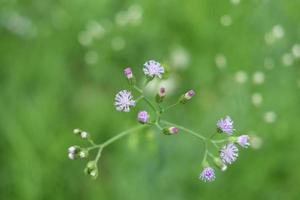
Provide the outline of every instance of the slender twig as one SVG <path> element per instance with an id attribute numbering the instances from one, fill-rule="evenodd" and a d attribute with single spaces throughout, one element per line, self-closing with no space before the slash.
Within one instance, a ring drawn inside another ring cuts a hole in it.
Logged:
<path id="1" fill-rule="evenodd" d="M 146 102 L 152 109 L 156 114 L 157 110 L 153 103 L 145 96 L 144 97 L 143 92 L 139 87 L 135 86 L 134 85 L 134 89 L 138 92 L 143 95 L 143 98 Z"/>
<path id="2" fill-rule="evenodd" d="M 221 140 L 212 140 L 212 142 L 217 143 L 221 143 L 229 141 L 227 140 L 229 139 L 225 139 Z"/>
<path id="3" fill-rule="evenodd" d="M 95 160 L 97 163 L 99 159 L 100 159 L 103 148 L 104 147 L 100 146 L 96 157 Z"/>
<path id="4" fill-rule="evenodd" d="M 162 120 L 161 122 L 167 125 L 176 126 L 176 127 L 185 131 L 201 139 L 202 140 L 207 140 L 207 138 L 200 134 L 195 132 L 195 131 L 189 129 L 174 123 L 168 122 L 169 121 Z"/>
<path id="5" fill-rule="evenodd" d="M 122 132 L 111 138 L 105 142 L 101 144 L 100 143 L 100 147 L 104 148 L 117 140 L 133 132 L 142 128 L 144 128 L 144 126 L 142 125 L 138 125 L 140 126 L 137 126 Z"/>
<path id="6" fill-rule="evenodd" d="M 164 112 L 174 107 L 179 104 L 179 101 L 177 101 L 177 102 L 163 109 Z"/>

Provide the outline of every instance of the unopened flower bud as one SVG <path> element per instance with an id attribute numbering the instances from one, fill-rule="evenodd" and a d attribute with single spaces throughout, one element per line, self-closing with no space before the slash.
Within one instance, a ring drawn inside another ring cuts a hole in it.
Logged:
<path id="1" fill-rule="evenodd" d="M 149 120 L 150 116 L 147 111 L 140 111 L 138 114 L 138 121 L 143 124 L 147 123 Z"/>
<path id="2" fill-rule="evenodd" d="M 86 150 L 81 150 L 79 153 L 79 157 L 82 158 L 87 158 L 88 156 L 88 151 Z"/>
<path id="3" fill-rule="evenodd" d="M 98 175 L 98 170 L 97 163 L 94 161 L 89 161 L 87 164 L 85 170 L 84 168 L 84 172 L 88 175 L 89 175 L 94 179 L 96 179 Z"/>
<path id="4" fill-rule="evenodd" d="M 129 67 L 128 67 L 124 69 L 124 74 L 127 78 L 128 79 L 132 79 L 133 77 L 132 69 Z"/>
<path id="5" fill-rule="evenodd" d="M 250 141 L 250 137 L 247 135 L 242 135 L 238 137 L 237 136 L 236 143 L 238 143 L 241 147 L 246 148 L 250 146 L 249 139 Z"/>
<path id="6" fill-rule="evenodd" d="M 72 160 L 76 158 L 77 155 L 78 157 L 78 154 L 81 150 L 82 149 L 78 146 L 72 146 L 68 148 L 68 157 Z"/>
<path id="7" fill-rule="evenodd" d="M 124 74 L 128 80 L 130 86 L 134 86 L 135 84 L 135 79 L 133 75 L 132 69 L 129 67 L 128 67 L 124 69 Z"/>
<path id="8" fill-rule="evenodd" d="M 89 137 L 89 134 L 87 132 L 83 131 L 80 133 L 80 137 L 83 139 L 85 139 Z"/>
<path id="9" fill-rule="evenodd" d="M 68 155 L 69 159 L 74 160 L 75 158 L 75 154 L 71 153 L 68 153 Z"/>
<path id="10" fill-rule="evenodd" d="M 163 129 L 163 133 L 167 135 L 174 135 L 178 133 L 179 131 L 180 130 L 176 127 L 171 127 Z"/>
<path id="11" fill-rule="evenodd" d="M 215 165 L 219 168 L 222 170 L 220 171 L 225 171 L 227 169 L 227 165 L 224 164 L 220 158 L 215 157 L 213 160 Z"/>
<path id="12" fill-rule="evenodd" d="M 156 102 L 159 103 L 163 102 L 164 99 L 166 95 L 166 89 L 163 87 L 161 87 L 157 95 L 156 96 Z"/>
<path id="13" fill-rule="evenodd" d="M 195 94 L 194 90 L 189 90 L 189 91 L 185 93 L 185 94 L 181 96 L 180 101 L 180 103 L 184 104 L 188 102 L 186 101 L 189 101 Z"/>
<path id="14" fill-rule="evenodd" d="M 71 153 L 76 153 L 76 147 L 74 146 L 72 146 L 68 148 L 68 152 Z"/>
<path id="15" fill-rule="evenodd" d="M 76 136 L 77 135 L 81 133 L 81 130 L 79 129 L 74 129 L 73 132 Z"/>
<path id="16" fill-rule="evenodd" d="M 85 131 L 83 131 L 79 129 L 74 129 L 73 132 L 74 134 L 79 136 L 83 139 L 87 139 L 89 137 L 89 133 L 88 133 Z"/>

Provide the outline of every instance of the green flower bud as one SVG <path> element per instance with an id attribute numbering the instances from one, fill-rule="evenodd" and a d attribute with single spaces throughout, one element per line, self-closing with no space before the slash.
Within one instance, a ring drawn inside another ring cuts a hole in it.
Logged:
<path id="1" fill-rule="evenodd" d="M 164 87 L 161 87 L 158 94 L 156 95 L 156 99 L 155 97 L 157 103 L 162 103 L 165 97 L 166 93 L 166 91 Z"/>
<path id="2" fill-rule="evenodd" d="M 89 154 L 88 150 L 84 149 L 83 149 L 78 153 L 79 157 L 83 159 L 83 158 L 87 158 Z"/>
<path id="3" fill-rule="evenodd" d="M 92 177 L 90 178 L 96 179 L 98 176 L 98 170 L 97 163 L 94 161 L 89 161 L 87 164 L 85 169 L 84 170 L 85 174 L 86 174 L 90 176 Z"/>
<path id="4" fill-rule="evenodd" d="M 183 104 L 187 103 L 195 94 L 194 90 L 190 90 L 188 91 L 183 95 L 180 97 L 179 102 Z"/>
<path id="5" fill-rule="evenodd" d="M 163 131 L 164 134 L 167 135 L 174 135 L 178 133 L 179 131 L 180 130 L 176 127 L 167 127 L 169 128 L 164 128 Z"/>
<path id="6" fill-rule="evenodd" d="M 214 164 L 220 169 L 222 170 L 220 171 L 225 171 L 227 168 L 227 166 L 222 162 L 220 158 L 215 157 L 213 160 Z"/>

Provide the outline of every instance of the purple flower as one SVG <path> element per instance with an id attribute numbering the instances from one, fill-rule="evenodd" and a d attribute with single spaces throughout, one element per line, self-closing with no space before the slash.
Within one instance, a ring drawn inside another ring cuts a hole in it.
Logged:
<path id="1" fill-rule="evenodd" d="M 194 90 L 189 90 L 189 91 L 185 93 L 184 97 L 186 98 L 184 99 L 190 100 L 195 94 Z"/>
<path id="2" fill-rule="evenodd" d="M 250 146 L 249 139 L 250 139 L 248 135 L 242 135 L 238 137 L 236 142 L 241 146 L 241 147 L 246 148 L 249 146 Z"/>
<path id="3" fill-rule="evenodd" d="M 149 119 L 150 116 L 149 115 L 147 111 L 140 111 L 138 114 L 138 121 L 143 124 L 147 123 Z"/>
<path id="4" fill-rule="evenodd" d="M 222 119 L 218 120 L 217 125 L 218 130 L 221 132 L 228 133 L 226 134 L 232 135 L 233 131 L 234 131 L 233 126 L 233 122 L 229 116 L 226 116 L 225 119 Z"/>
<path id="5" fill-rule="evenodd" d="M 129 112 L 130 110 L 130 106 L 135 106 L 135 101 L 131 98 L 133 98 L 130 91 L 125 90 L 121 90 L 123 91 L 118 92 L 115 97 L 115 104 L 116 108 L 118 111 Z"/>
<path id="6" fill-rule="evenodd" d="M 220 151 L 220 157 L 223 163 L 226 164 L 231 164 L 237 159 L 238 155 L 238 149 L 233 143 L 229 143 L 229 144 L 223 146 Z"/>
<path id="7" fill-rule="evenodd" d="M 199 177 L 199 179 L 200 179 L 205 182 L 210 182 L 215 180 L 215 172 L 213 168 L 209 167 L 205 167 L 201 173 Z"/>
<path id="8" fill-rule="evenodd" d="M 128 68 L 124 69 L 124 75 L 129 79 L 133 78 L 133 75 L 132 70 L 129 66 Z"/>
<path id="9" fill-rule="evenodd" d="M 155 75 L 156 76 L 160 78 L 162 78 L 162 74 L 164 73 L 164 69 L 162 65 L 161 67 L 161 64 L 153 60 L 149 60 L 151 61 L 147 61 L 144 65 L 144 69 L 143 70 L 145 75 L 151 77 L 152 79 Z"/>

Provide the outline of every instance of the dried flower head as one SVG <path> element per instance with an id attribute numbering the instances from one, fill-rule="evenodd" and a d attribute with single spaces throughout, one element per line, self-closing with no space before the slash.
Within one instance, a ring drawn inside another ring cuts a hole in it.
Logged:
<path id="1" fill-rule="evenodd" d="M 237 159 L 238 155 L 238 149 L 233 143 L 229 143 L 229 144 L 223 146 L 220 151 L 220 157 L 223 163 L 226 164 L 231 164 Z"/>
<path id="2" fill-rule="evenodd" d="M 149 60 L 151 61 L 147 61 L 144 65 L 144 66 L 143 70 L 145 75 L 148 76 L 152 78 L 156 76 L 160 78 L 162 78 L 162 74 L 165 72 L 163 67 L 160 63 L 153 60 Z"/>
<path id="3" fill-rule="evenodd" d="M 126 90 L 121 90 L 123 91 L 118 92 L 115 97 L 115 105 L 117 110 L 119 111 L 128 112 L 130 111 L 130 107 L 135 106 L 135 102 L 132 97 L 131 92 L 130 92 Z"/>

